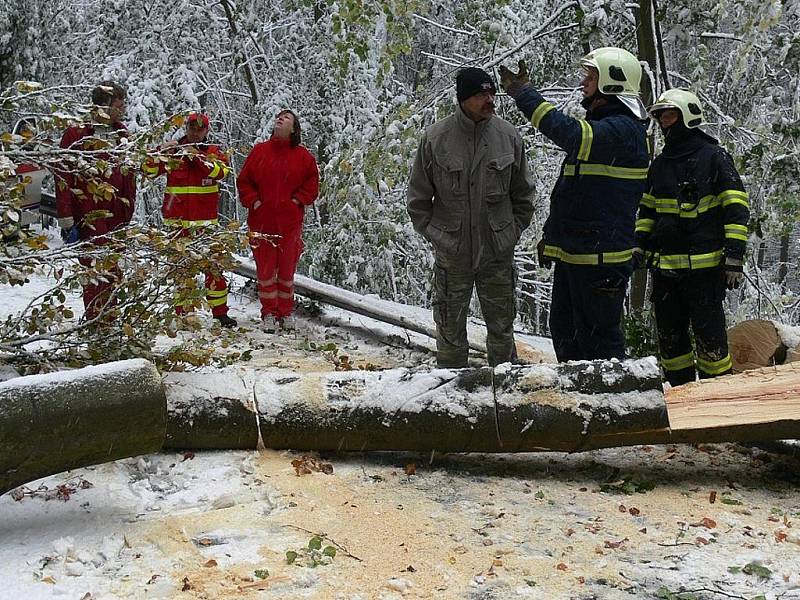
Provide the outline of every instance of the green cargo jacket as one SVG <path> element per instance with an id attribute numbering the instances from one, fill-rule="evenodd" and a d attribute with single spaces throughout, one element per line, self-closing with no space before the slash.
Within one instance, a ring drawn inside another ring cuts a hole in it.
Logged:
<path id="1" fill-rule="evenodd" d="M 477 124 L 468 118 L 459 107 L 454 114 L 428 127 L 422 138 L 412 169 L 407 195 L 407 208 L 415 230 L 432 243 L 436 252 L 451 256 L 470 256 L 472 268 L 477 269 L 490 260 L 511 254 L 522 232 L 530 223 L 533 212 L 534 185 L 529 172 L 522 139 L 512 124 L 496 116 Z"/>

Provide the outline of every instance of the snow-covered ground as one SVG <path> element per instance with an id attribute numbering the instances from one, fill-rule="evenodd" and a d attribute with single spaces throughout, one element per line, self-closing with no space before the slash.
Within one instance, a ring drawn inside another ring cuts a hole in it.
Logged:
<path id="1" fill-rule="evenodd" d="M 450 598 L 651 598 L 690 589 L 696 598 L 800 598 L 800 499 L 797 492 L 797 461 L 729 445 L 695 447 L 649 447 L 578 454 L 425 456 L 388 454 L 329 456 L 310 464 L 326 470 L 298 476 L 292 462 L 300 455 L 273 451 L 156 454 L 74 471 L 30 484 L 31 493 L 16 501 L 9 493 L 0 499 L 0 570 L 3 574 L 2 598 L 339 598 L 343 599 Z M 337 551 L 331 561 L 307 550 L 314 536 Z M 49 501 L 42 487 L 75 490 Z M 287 552 L 298 553 L 293 565 L 287 563 Z"/>
<path id="2" fill-rule="evenodd" d="M 800 460 L 727 443 L 694 447 L 639 447 L 568 455 L 557 453 L 508 455 L 379 453 L 312 456 L 274 450 L 164 453 L 128 459 L 48 477 L 0 497 L 0 599 L 227 598 L 310 598 L 352 600 L 415 598 L 475 599 L 560 598 L 800 598 Z M 433 366 L 432 340 L 333 308 L 318 316 L 301 315 L 298 332 L 271 335 L 258 331 L 258 306 L 246 295 L 233 293 L 231 314 L 241 321 L 238 331 L 202 330 L 198 343 L 252 349 L 251 369 L 309 371 L 333 370 L 345 355 L 354 367 Z M 0 306 L 9 311 L 24 301 L 17 290 L 0 289 Z M 397 307 L 427 319 L 429 312 Z M 546 342 L 525 340 L 548 353 Z"/>

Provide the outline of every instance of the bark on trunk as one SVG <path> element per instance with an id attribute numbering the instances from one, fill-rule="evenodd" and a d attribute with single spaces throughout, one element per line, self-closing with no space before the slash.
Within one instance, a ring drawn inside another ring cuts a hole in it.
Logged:
<path id="1" fill-rule="evenodd" d="M 201 376 L 193 373 L 170 373 L 163 378 L 166 389 L 168 417 L 165 446 L 171 448 L 187 448 L 252 449 L 258 445 L 258 427 L 254 399 L 253 386 L 247 384 L 243 375 L 227 372 Z"/>
<path id="2" fill-rule="evenodd" d="M 195 374 L 167 384 L 168 406 L 188 405 L 188 398 L 203 398 L 191 406 L 193 419 L 176 444 L 177 435 L 170 438 L 167 445 L 196 448 L 226 448 L 240 426 L 246 427 L 248 444 L 259 437 L 254 419 L 248 420 L 248 412 L 257 407 L 260 432 L 264 447 L 303 450 L 391 450 L 481 452 L 509 452 L 543 450 L 577 451 L 593 445 L 594 439 L 668 427 L 659 371 L 653 358 L 636 361 L 601 361 L 520 367 L 422 371 L 398 369 L 379 372 L 354 371 L 306 374 L 257 373 L 243 370 L 207 376 Z M 239 424 L 224 430 L 231 407 L 236 407 Z"/>
<path id="3" fill-rule="evenodd" d="M 200 412 L 211 411 L 217 414 L 195 418 L 178 445 L 182 448 L 227 448 L 239 425 L 226 429 L 226 416 L 234 405 L 247 432 L 234 447 L 254 447 L 259 434 L 266 448 L 331 451 L 428 451 L 477 452 L 576 451 L 644 444 L 756 441 L 800 438 L 800 405 L 794 400 L 800 393 L 800 365 L 788 365 L 704 381 L 668 390 L 665 400 L 655 359 L 621 362 L 601 361 L 519 367 L 424 371 L 390 370 L 380 372 L 262 373 L 245 370 L 205 376 L 196 374 L 168 388 L 168 397 L 178 392 L 184 398 L 205 397 L 193 410 Z M 258 427 L 254 422 L 252 410 L 258 411 Z"/>
<path id="4" fill-rule="evenodd" d="M 0 384 L 0 495 L 17 486 L 48 475 L 70 469 L 158 451 L 163 445 L 166 426 L 166 399 L 160 376 L 154 365 L 146 360 L 136 359 L 59 373 L 16 378 Z"/>

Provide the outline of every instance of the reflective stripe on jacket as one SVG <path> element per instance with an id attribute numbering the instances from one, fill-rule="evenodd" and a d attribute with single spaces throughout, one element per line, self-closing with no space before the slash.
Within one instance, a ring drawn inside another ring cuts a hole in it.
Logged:
<path id="1" fill-rule="evenodd" d="M 545 99 L 531 85 L 525 85 L 517 100 L 517 105 L 535 127 L 567 153 L 558 179 L 551 195 L 550 214 L 544 227 L 545 255 L 566 263 L 586 265 L 629 263 L 633 246 L 636 209 L 644 187 L 649 159 L 644 124 L 632 117 L 623 106 L 613 102 L 588 113 L 586 119 L 576 119 L 566 115 Z"/>
<path id="2" fill-rule="evenodd" d="M 217 219 L 219 199 L 219 182 L 230 173 L 226 154 L 217 145 L 199 144 L 193 147 L 199 152 L 193 156 L 180 156 L 173 158 L 168 155 L 147 158 L 142 168 L 147 177 L 154 178 L 166 173 L 167 179 L 162 208 L 165 223 L 189 227 L 215 223 Z M 184 137 L 179 140 L 179 145 L 188 145 L 188 140 Z M 174 165 L 176 158 L 179 164 Z"/>
<path id="3" fill-rule="evenodd" d="M 641 198 L 636 229 L 636 245 L 655 255 L 653 265 L 666 270 L 699 269 L 715 267 L 727 257 L 742 261 L 748 236 L 749 207 L 748 198 L 730 155 L 712 138 L 701 132 L 695 132 L 676 147 L 668 148 L 654 160 L 648 174 L 647 189 Z"/>

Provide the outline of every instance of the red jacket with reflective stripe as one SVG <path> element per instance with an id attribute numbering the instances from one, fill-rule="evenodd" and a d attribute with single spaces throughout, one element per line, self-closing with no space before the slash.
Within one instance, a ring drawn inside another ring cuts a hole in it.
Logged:
<path id="1" fill-rule="evenodd" d="M 248 210 L 248 225 L 250 230 L 265 233 L 279 234 L 289 232 L 302 226 L 305 207 L 315 201 L 319 192 L 319 176 L 316 160 L 304 146 L 292 146 L 289 140 L 274 138 L 256 145 L 248 156 L 237 179 L 240 201 Z"/>
<path id="2" fill-rule="evenodd" d="M 150 157 L 143 166 L 143 171 L 147 177 L 155 178 L 163 174 L 167 175 L 166 187 L 162 207 L 162 213 L 165 220 L 172 219 L 183 221 L 208 221 L 217 219 L 219 196 L 218 182 L 230 172 L 227 157 L 217 145 L 197 144 L 194 148 L 199 152 L 195 157 L 184 156 L 180 158 L 178 166 L 169 171 L 169 163 Z M 185 136 L 178 141 L 180 145 L 189 144 Z"/>
<path id="3" fill-rule="evenodd" d="M 133 213 L 136 194 L 135 171 L 127 168 L 125 173 L 118 167 L 111 168 L 109 173 L 87 178 L 71 167 L 66 170 L 56 170 L 56 204 L 59 218 L 72 216 L 79 229 L 79 236 L 82 240 L 108 233 L 119 226 L 129 223 Z M 90 125 L 80 127 L 73 126 L 66 130 L 59 147 L 82 151 L 96 150 L 103 147 L 104 141 L 85 139 L 95 135 L 95 128 Z M 117 191 L 108 198 L 103 195 L 90 193 L 89 186 L 93 184 L 104 183 L 113 187 Z M 112 138 L 123 137 L 128 133 L 123 123 L 112 123 Z M 84 216 L 93 211 L 106 210 L 111 216 L 90 219 L 90 223 L 83 222 Z M 92 157 L 97 160 L 109 160 L 107 155 L 99 154 Z"/>

